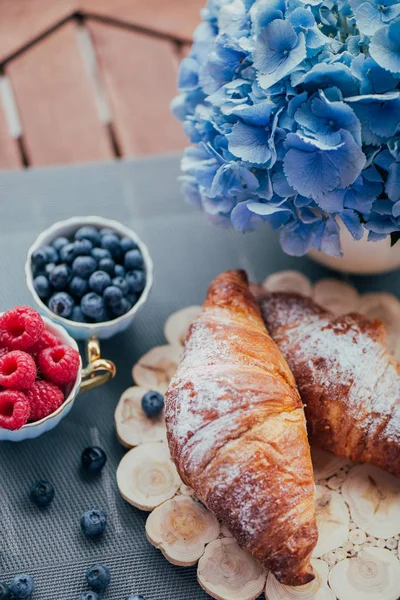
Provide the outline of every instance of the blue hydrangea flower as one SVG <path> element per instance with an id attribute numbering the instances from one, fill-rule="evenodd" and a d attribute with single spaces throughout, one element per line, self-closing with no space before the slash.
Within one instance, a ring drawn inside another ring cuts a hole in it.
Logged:
<path id="1" fill-rule="evenodd" d="M 333 255 L 340 255 L 340 222 L 344 225 L 355 239 L 360 239 L 366 230 L 371 243 L 400 230 L 400 0 L 282 0 L 210 0 L 202 13 L 203 21 L 196 30 L 191 54 L 182 61 L 178 82 L 180 94 L 172 103 L 172 111 L 183 123 L 184 129 L 193 145 L 185 151 L 182 162 L 181 188 L 188 202 L 204 211 L 208 220 L 221 226 L 229 225 L 246 232 L 265 223 L 280 233 L 281 246 L 288 254 L 301 255 L 314 248 Z"/>

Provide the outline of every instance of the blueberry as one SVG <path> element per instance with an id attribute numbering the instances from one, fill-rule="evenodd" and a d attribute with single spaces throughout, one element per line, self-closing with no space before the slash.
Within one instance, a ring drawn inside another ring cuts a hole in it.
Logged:
<path id="1" fill-rule="evenodd" d="M 116 235 L 115 231 L 109 228 L 103 228 L 101 229 L 100 230 L 100 236 L 103 237 L 105 235 L 111 234 Z"/>
<path id="2" fill-rule="evenodd" d="M 69 267 L 65 264 L 60 264 L 55 267 L 52 271 L 49 276 L 50 283 L 51 283 L 55 290 L 63 290 L 66 288 L 70 278 L 70 271 Z"/>
<path id="3" fill-rule="evenodd" d="M 111 577 L 109 567 L 103 564 L 94 564 L 89 567 L 86 572 L 86 579 L 88 586 L 96 590 L 103 590 L 109 585 Z"/>
<path id="4" fill-rule="evenodd" d="M 138 299 L 136 294 L 132 293 L 128 293 L 126 296 L 126 298 L 132 307 L 137 303 L 137 299 Z"/>
<path id="5" fill-rule="evenodd" d="M 74 259 L 72 266 L 72 270 L 74 274 L 84 278 L 84 279 L 88 279 L 93 272 L 97 269 L 97 264 L 95 259 L 91 256 L 79 256 Z"/>
<path id="6" fill-rule="evenodd" d="M 44 247 L 38 249 L 34 251 L 31 258 L 32 266 L 38 268 L 44 267 L 48 262 L 46 248 Z"/>
<path id="7" fill-rule="evenodd" d="M 16 574 L 12 582 L 10 587 L 12 596 L 17 599 L 24 599 L 29 598 L 33 594 L 35 587 L 34 581 L 32 577 L 28 575 L 24 574 Z"/>
<path id="8" fill-rule="evenodd" d="M 37 480 L 31 488 L 29 496 L 31 501 L 37 506 L 41 508 L 47 507 L 53 500 L 55 493 L 54 488 L 51 483 L 47 482 L 43 480 Z"/>
<path id="9" fill-rule="evenodd" d="M 35 290 L 40 298 L 43 299 L 48 297 L 50 293 L 50 287 L 49 282 L 46 276 L 44 275 L 39 275 L 34 279 L 33 284 Z"/>
<path id="10" fill-rule="evenodd" d="M 65 237 L 57 237 L 52 243 L 53 248 L 58 252 L 60 252 L 61 248 L 68 244 L 69 242 L 69 240 Z"/>
<path id="11" fill-rule="evenodd" d="M 102 510 L 94 509 L 90 509 L 82 515 L 80 522 L 82 530 L 86 537 L 95 538 L 101 536 L 104 532 L 106 528 L 107 524 L 107 517 L 106 513 Z"/>
<path id="12" fill-rule="evenodd" d="M 106 287 L 108 287 L 111 283 L 111 278 L 109 274 L 104 271 L 99 270 L 92 273 L 89 279 L 89 285 L 92 290 L 98 294 L 102 294 Z"/>
<path id="13" fill-rule="evenodd" d="M 142 398 L 141 404 L 143 410 L 147 417 L 154 417 L 159 415 L 162 411 L 164 407 L 164 398 L 162 394 L 156 391 L 148 391 Z"/>
<path id="14" fill-rule="evenodd" d="M 60 251 L 60 260 L 64 263 L 66 263 L 71 264 L 73 261 L 75 257 L 75 247 L 74 243 L 68 243 L 68 244 L 62 247 Z"/>
<path id="15" fill-rule="evenodd" d="M 124 277 L 126 272 L 125 268 L 122 265 L 116 264 L 114 269 L 114 273 L 116 277 Z"/>
<path id="16" fill-rule="evenodd" d="M 122 292 L 119 287 L 113 286 L 109 286 L 104 290 L 103 297 L 106 304 L 112 307 L 114 306 L 118 306 L 121 302 L 123 300 L 123 296 Z"/>
<path id="17" fill-rule="evenodd" d="M 145 287 L 146 283 L 146 277 L 144 272 L 140 270 L 135 270 L 131 271 L 128 271 L 125 276 L 125 279 L 128 285 L 129 291 L 134 293 L 138 293 L 142 292 Z"/>
<path id="18" fill-rule="evenodd" d="M 145 600 L 145 599 L 142 595 L 138 594 L 134 594 L 129 596 L 124 600 Z"/>
<path id="19" fill-rule="evenodd" d="M 112 276 L 114 274 L 115 262 L 110 258 L 104 258 L 99 261 L 99 270 L 105 271 L 106 272 Z"/>
<path id="20" fill-rule="evenodd" d="M 0 600 L 10 600 L 11 596 L 11 592 L 10 588 L 6 583 L 2 582 L 0 582 Z"/>
<path id="21" fill-rule="evenodd" d="M 121 243 L 121 248 L 124 254 L 130 250 L 136 249 L 137 245 L 131 238 L 127 237 L 123 237 L 121 240 L 120 245 Z"/>
<path id="22" fill-rule="evenodd" d="M 104 319 L 104 315 L 105 307 L 103 298 L 94 292 L 90 292 L 84 296 L 81 301 L 81 309 L 84 315 L 98 322 L 102 321 Z"/>
<path id="23" fill-rule="evenodd" d="M 88 225 L 89 226 L 83 226 L 76 231 L 75 236 L 75 240 L 89 240 L 94 247 L 100 243 L 100 234 L 97 227 Z"/>
<path id="24" fill-rule="evenodd" d="M 117 287 L 122 290 L 121 291 L 124 296 L 129 292 L 129 288 L 127 283 L 123 277 L 115 277 L 112 281 L 112 285 Z"/>
<path id="25" fill-rule="evenodd" d="M 104 258 L 112 258 L 111 254 L 108 250 L 101 248 L 96 247 L 92 249 L 91 254 L 93 258 L 98 261 L 102 260 Z"/>
<path id="26" fill-rule="evenodd" d="M 78 600 L 101 600 L 100 596 L 95 592 L 93 591 L 88 591 L 90 592 L 85 592 L 80 595 L 80 599 Z"/>
<path id="27" fill-rule="evenodd" d="M 101 472 L 107 460 L 107 457 L 105 453 L 101 448 L 97 447 L 87 447 L 83 452 L 81 458 L 82 466 L 85 471 L 90 474 L 96 474 Z"/>
<path id="28" fill-rule="evenodd" d="M 125 255 L 124 263 L 127 270 L 131 270 L 142 269 L 144 265 L 144 261 L 143 257 L 141 253 L 138 249 L 129 250 Z"/>
<path id="29" fill-rule="evenodd" d="M 75 256 L 90 255 L 93 248 L 93 244 L 87 239 L 83 239 L 81 240 L 77 240 L 74 242 Z"/>
<path id="30" fill-rule="evenodd" d="M 113 233 L 109 233 L 102 236 L 101 241 L 101 247 L 110 251 L 110 252 L 113 257 L 117 257 L 121 255 L 121 249 L 120 240 L 117 234 Z"/>
<path id="31" fill-rule="evenodd" d="M 87 322 L 85 316 L 82 311 L 80 307 L 81 306 L 74 306 L 71 317 L 70 317 L 72 321 L 80 323 L 84 323 Z"/>
<path id="32" fill-rule="evenodd" d="M 84 296 L 89 290 L 89 285 L 87 280 L 82 278 L 78 276 L 74 276 L 71 280 L 69 284 L 69 289 L 70 293 L 80 298 Z"/>
<path id="33" fill-rule="evenodd" d="M 120 303 L 114 306 L 111 306 L 111 311 L 114 317 L 119 317 L 127 313 L 132 307 L 132 306 L 126 298 L 123 298 Z"/>
<path id="34" fill-rule="evenodd" d="M 57 265 L 54 263 L 49 263 L 45 266 L 44 271 L 47 276 L 51 276 L 50 275 Z"/>
<path id="35" fill-rule="evenodd" d="M 51 311 L 57 315 L 66 318 L 70 318 L 74 305 L 74 300 L 70 295 L 65 292 L 58 292 L 51 297 L 48 305 Z"/>

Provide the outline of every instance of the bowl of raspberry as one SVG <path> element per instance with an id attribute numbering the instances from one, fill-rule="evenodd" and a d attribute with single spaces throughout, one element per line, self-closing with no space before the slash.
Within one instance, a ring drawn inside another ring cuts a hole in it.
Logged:
<path id="1" fill-rule="evenodd" d="M 81 389 L 93 387 L 97 368 L 105 370 L 107 361 L 89 355 L 89 366 L 83 369 L 77 344 L 65 329 L 42 316 L 35 310 L 27 306 L 17 306 L 4 313 L 0 313 L 0 441 L 19 441 L 35 438 L 52 429 L 66 416 L 71 409 L 75 399 Z"/>
<path id="2" fill-rule="evenodd" d="M 41 313 L 62 326 L 77 340 L 88 340 L 92 338 L 107 339 L 129 327 L 138 311 L 146 303 L 153 281 L 153 265 L 147 248 L 137 234 L 118 222 L 100 217 L 90 216 L 72 218 L 55 224 L 40 234 L 28 253 L 25 269 L 27 284 Z"/>

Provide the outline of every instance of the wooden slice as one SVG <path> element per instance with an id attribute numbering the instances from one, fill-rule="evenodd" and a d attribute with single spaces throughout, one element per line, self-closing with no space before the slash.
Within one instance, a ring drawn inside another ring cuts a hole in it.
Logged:
<path id="1" fill-rule="evenodd" d="M 340 280 L 327 278 L 325 279 L 321 279 L 314 287 L 313 294 L 313 298 L 318 305 L 332 312 L 337 316 L 356 311 L 359 307 L 360 297 L 356 289 L 351 285 Z"/>
<path id="2" fill-rule="evenodd" d="M 146 535 L 151 544 L 160 549 L 170 563 L 180 566 L 187 566 L 194 565 L 203 554 L 205 545 L 218 537 L 220 531 L 220 527 L 217 519 L 204 505 L 187 496 L 177 496 L 163 504 L 151 513 L 146 522 Z"/>
<path id="3" fill-rule="evenodd" d="M 129 451 L 121 461 L 117 470 L 117 482 L 120 493 L 127 502 L 142 510 L 150 511 L 175 495 L 181 485 L 181 481 L 170 456 L 168 447 L 166 443 L 154 443 L 150 444 L 143 444 Z"/>
<path id="4" fill-rule="evenodd" d="M 210 596 L 218 600 L 255 600 L 260 594 L 264 588 L 266 577 L 265 569 L 254 559 L 240 548 L 234 538 L 227 537 L 216 540 L 208 545 L 204 554 L 199 561 L 197 574 L 200 585 Z"/>
<path id="5" fill-rule="evenodd" d="M 339 493 L 328 489 L 320 485 L 316 485 L 315 501 L 316 515 L 318 530 L 318 542 L 313 553 L 313 557 L 318 558 L 330 551 L 339 547 L 347 540 L 349 531 L 349 515 L 347 507 L 343 499 Z"/>
<path id="6" fill-rule="evenodd" d="M 141 387 L 129 387 L 122 395 L 115 411 L 115 421 L 118 438 L 124 446 L 130 448 L 144 443 L 159 442 L 165 440 L 166 436 L 164 413 L 159 416 L 151 418 L 147 417 L 142 409 L 141 401 L 144 394 L 149 390 Z"/>
<path id="7" fill-rule="evenodd" d="M 400 533 L 400 480 L 371 465 L 358 465 L 351 469 L 342 487 L 342 496 L 349 506 L 352 519 L 357 526 L 364 530 L 370 535 L 380 538 L 388 538 Z"/>
<path id="8" fill-rule="evenodd" d="M 311 560 L 315 575 L 315 579 L 312 582 L 298 587 L 287 586 L 279 583 L 271 572 L 268 575 L 265 593 L 267 600 L 335 600 L 336 596 L 328 586 L 328 566 L 324 561 L 316 559 Z"/>
<path id="9" fill-rule="evenodd" d="M 185 340 L 190 326 L 194 320 L 202 311 L 202 306 L 190 306 L 173 313 L 167 320 L 164 329 L 164 334 L 169 344 L 180 347 L 184 347 Z"/>
<path id="10" fill-rule="evenodd" d="M 312 284 L 309 278 L 297 271 L 291 270 L 286 270 L 272 274 L 267 277 L 261 285 L 270 292 L 291 292 L 300 294 L 304 296 L 311 296 L 312 292 Z"/>
<path id="11" fill-rule="evenodd" d="M 338 473 L 340 469 L 352 463 L 348 459 L 337 457 L 331 453 L 316 447 L 312 445 L 311 450 L 311 454 L 315 481 L 317 482 L 322 479 L 326 479 Z"/>
<path id="12" fill-rule="evenodd" d="M 132 372 L 133 378 L 137 385 L 152 390 L 156 390 L 165 393 L 171 379 L 175 373 L 179 364 L 182 350 L 171 345 L 169 345 L 155 347 L 143 356 L 140 359 L 134 366 Z"/>

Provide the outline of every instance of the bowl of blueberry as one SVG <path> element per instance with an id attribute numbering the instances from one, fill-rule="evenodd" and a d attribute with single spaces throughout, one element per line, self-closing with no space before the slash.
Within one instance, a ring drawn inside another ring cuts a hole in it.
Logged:
<path id="1" fill-rule="evenodd" d="M 153 266 L 147 247 L 135 233 L 118 222 L 100 217 L 75 217 L 55 224 L 40 234 L 29 250 L 25 267 L 27 284 L 40 311 L 49 318 L 65 327 L 75 339 L 84 340 L 92 338 L 107 339 L 129 327 L 138 310 L 146 303 L 153 281 Z"/>

